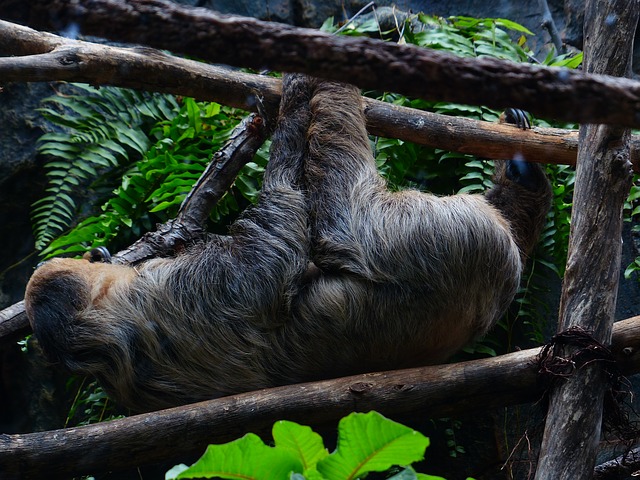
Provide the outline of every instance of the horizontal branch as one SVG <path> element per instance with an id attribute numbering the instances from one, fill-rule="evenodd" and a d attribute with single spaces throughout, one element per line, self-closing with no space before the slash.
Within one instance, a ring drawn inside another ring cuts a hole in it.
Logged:
<path id="1" fill-rule="evenodd" d="M 10 336 L 25 334 L 29 333 L 30 329 L 29 323 L 25 312 L 24 301 L 21 301 L 0 311 L 0 340 Z"/>
<path id="2" fill-rule="evenodd" d="M 119 48 L 100 44 L 69 39 L 0 20 L 0 68 L 0 76 L 3 82 L 27 82 L 64 81 L 84 83 L 95 85 L 109 85 L 193 97 L 201 100 L 216 101 L 232 107 L 256 111 L 257 96 L 271 111 L 276 111 L 280 100 L 281 82 L 275 78 L 243 73 L 232 69 L 180 58 L 149 48 Z"/>
<path id="3" fill-rule="evenodd" d="M 363 88 L 391 91 L 425 99 L 489 106 L 495 108 L 520 107 L 541 117 L 586 123 L 608 123 L 640 128 L 640 82 L 601 75 L 589 75 L 580 71 L 509 62 L 492 58 L 463 58 L 433 50 L 360 37 L 332 36 L 319 31 L 235 16 L 221 15 L 202 8 L 190 8 L 159 0 L 31 0 L 27 2 L 0 2 L 0 16 L 42 29 L 77 30 L 82 34 L 99 36 L 114 41 L 140 44 L 200 58 L 211 62 L 258 69 L 299 72 L 355 84 Z"/>
<path id="4" fill-rule="evenodd" d="M 247 393 L 83 427 L 19 435 L 0 435 L 0 469 L 7 478 L 39 478 L 46 470 L 48 478 L 94 473 L 107 469 L 116 470 L 138 465 L 169 461 L 179 462 L 186 457 L 203 452 L 207 444 L 225 442 L 251 431 L 267 435 L 274 421 L 287 419 L 309 425 L 319 425 L 333 422 L 350 412 L 375 410 L 392 417 L 419 410 L 434 418 L 535 401 L 543 395 L 537 384 L 536 359 L 540 349 L 531 349 L 497 357 L 455 364 L 359 375 L 332 380 L 287 386 Z M 627 373 L 639 371 L 640 316 L 616 323 L 613 341 L 613 350 L 620 366 Z"/>
<path id="5" fill-rule="evenodd" d="M 87 42 L 71 40 L 0 20 L 0 55 L 23 55 L 0 58 L 0 78 L 13 82 L 62 80 L 101 85 L 107 84 L 116 86 L 184 95 L 256 112 L 259 99 L 267 111 L 274 112 L 280 100 L 281 82 L 276 78 L 246 73 L 171 56 L 151 49 L 113 47 Z M 563 129 L 535 128 L 530 131 L 522 131 L 507 125 L 501 125 L 464 118 L 447 116 L 394 105 L 366 98 L 367 127 L 371 134 L 457 152 L 473 154 L 484 158 L 509 159 L 518 154 L 533 161 L 562 164 L 575 164 L 577 148 L 577 132 Z M 632 156 L 635 165 L 640 165 L 640 137 L 635 136 L 632 143 Z"/>

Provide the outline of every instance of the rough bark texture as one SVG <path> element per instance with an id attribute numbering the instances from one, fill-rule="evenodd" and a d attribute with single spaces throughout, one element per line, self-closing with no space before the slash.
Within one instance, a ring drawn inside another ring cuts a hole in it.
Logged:
<path id="1" fill-rule="evenodd" d="M 364 88 L 382 89 L 433 100 L 485 105 L 497 108 L 520 107 L 542 117 L 633 126 L 640 126 L 636 112 L 640 110 L 640 83 L 625 79 L 586 75 L 582 72 L 507 62 L 489 58 L 472 59 L 462 58 L 436 51 L 364 38 L 332 36 L 314 30 L 304 29 L 239 17 L 218 15 L 204 9 L 190 9 L 158 0 L 131 0 L 127 2 L 112 0 L 35 0 L 24 2 L 11 0 L 0 4 L 0 15 L 40 28 L 66 31 L 78 29 L 83 34 L 142 44 L 198 57 L 212 62 L 259 69 L 303 72 L 326 78 L 350 82 Z"/>
<path id="2" fill-rule="evenodd" d="M 555 47 L 557 53 L 562 54 L 566 53 L 566 49 L 563 44 L 561 36 L 555 23 L 548 4 L 547 0 L 538 0 L 539 8 L 542 13 L 542 25 L 548 32 Z"/>
<path id="3" fill-rule="evenodd" d="M 251 111 L 257 111 L 259 104 L 269 115 L 275 113 L 280 100 L 281 84 L 278 78 L 246 73 L 171 56 L 149 48 L 121 48 L 64 38 L 0 20 L 0 54 L 14 56 L 0 57 L 0 75 L 5 81 L 18 82 L 65 80 L 100 85 L 110 85 L 189 96 Z M 371 134 L 483 157 L 495 159 L 511 159 L 516 153 L 532 161 L 562 164 L 575 164 L 579 136 L 575 131 L 540 127 L 525 131 L 507 125 L 491 124 L 461 117 L 452 117 L 393 105 L 365 97 L 367 126 Z M 633 165 L 640 165 L 640 135 L 632 137 L 631 152 Z"/>
<path id="4" fill-rule="evenodd" d="M 493 358 L 448 365 L 360 375 L 331 380 L 267 389 L 84 427 L 17 435 L 0 435 L 0 470 L 2 479 L 41 478 L 44 471 L 50 479 L 121 469 L 164 461 L 182 461 L 186 456 L 203 453 L 206 444 L 230 441 L 250 431 L 268 435 L 271 426 L 276 420 L 287 419 L 307 425 L 318 425 L 335 421 L 350 412 L 376 410 L 391 417 L 411 412 L 422 411 L 425 417 L 436 418 L 504 406 L 538 401 L 542 394 L 537 383 L 536 358 L 541 349 L 530 349 Z M 640 316 L 615 323 L 613 344 L 617 362 L 626 373 L 640 372 Z"/>
<path id="5" fill-rule="evenodd" d="M 270 120 L 256 115 L 248 116 L 238 125 L 225 145 L 215 153 L 214 157 L 182 203 L 178 212 L 177 221 L 190 224 L 204 229 L 206 222 L 211 210 L 223 196 L 233 182 L 243 166 L 252 160 L 257 151 L 266 139 L 268 131 L 267 122 L 275 124 L 275 117 Z"/>
<path id="6" fill-rule="evenodd" d="M 194 97 L 200 100 L 217 101 L 226 105 L 255 111 L 259 99 L 268 110 L 277 111 L 282 83 L 276 78 L 248 74 L 227 68 L 171 56 L 151 48 L 121 48 L 64 38 L 0 20 L 0 68 L 0 74 L 4 82 L 36 82 L 57 80 L 89 83 L 93 85 L 110 85 Z"/>
<path id="7" fill-rule="evenodd" d="M 563 331 L 575 326 L 591 332 L 594 338 L 602 344 L 610 343 L 619 276 L 621 252 L 622 208 L 631 183 L 631 166 L 629 160 L 629 130 L 603 125 L 583 125 L 580 130 L 578 160 L 567 266 L 561 300 L 558 331 Z M 574 373 L 552 391 L 536 478 L 540 479 L 575 480 L 591 478 L 601 429 L 603 396 L 608 385 L 603 371 L 598 361 L 585 365 L 578 365 Z M 637 24 L 640 2 L 636 0 L 618 0 L 607 2 L 591 0 L 586 3 L 585 30 L 585 69 L 589 72 L 605 73 L 622 76 L 630 74 L 632 42 Z M 566 358 L 576 349 L 572 346 L 556 347 L 555 355 Z"/>
<path id="8" fill-rule="evenodd" d="M 26 334 L 29 330 L 28 320 L 24 308 L 24 301 L 21 301 L 9 307 L 8 307 L 0 312 L 0 339 L 7 337 L 10 335 L 17 334 L 21 332 Z"/>
<path id="9" fill-rule="evenodd" d="M 619 480 L 637 476 L 636 472 L 640 469 L 640 447 L 638 447 L 616 458 L 598 465 L 594 470 L 593 480 Z"/>

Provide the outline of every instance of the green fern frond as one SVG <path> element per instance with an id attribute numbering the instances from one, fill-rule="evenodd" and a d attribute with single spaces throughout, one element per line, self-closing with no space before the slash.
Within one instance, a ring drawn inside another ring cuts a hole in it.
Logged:
<path id="1" fill-rule="evenodd" d="M 126 167 L 143 156 L 151 142 L 147 133 L 158 120 L 171 118 L 177 110 L 177 104 L 173 96 L 143 93 L 111 87 L 97 89 L 87 85 L 74 84 L 75 91 L 81 92 L 68 95 L 60 93 L 44 100 L 40 113 L 62 131 L 46 133 L 40 137 L 38 148 L 39 153 L 53 159 L 44 165 L 50 182 L 46 197 L 34 203 L 32 214 L 37 249 L 41 250 L 72 223 L 76 215 L 77 207 L 75 197 L 79 187 L 88 187 L 104 170 Z"/>
<path id="2" fill-rule="evenodd" d="M 120 185 L 113 191 L 113 195 L 102 207 L 102 213 L 88 218 L 81 222 L 71 231 L 53 241 L 42 253 L 45 257 L 78 253 L 87 249 L 111 243 L 126 244 L 153 228 L 155 224 L 174 217 L 180 204 L 204 170 L 213 152 L 224 144 L 244 113 L 212 103 L 199 102 L 186 98 L 172 118 L 159 120 L 150 130 L 147 138 L 154 139 L 141 158 L 129 166 L 121 177 Z M 255 201 L 260 187 L 261 177 L 266 161 L 266 153 L 263 148 L 255 161 L 246 166 L 239 175 L 235 189 L 249 201 Z M 212 219 L 217 220 L 239 210 L 237 200 L 228 193 L 218 204 L 212 214 Z"/>

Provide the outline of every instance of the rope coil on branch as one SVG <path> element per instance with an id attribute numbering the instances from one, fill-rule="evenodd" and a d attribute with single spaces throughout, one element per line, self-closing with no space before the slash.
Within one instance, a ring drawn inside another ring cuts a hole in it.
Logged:
<path id="1" fill-rule="evenodd" d="M 637 439 L 640 435 L 640 430 L 636 422 L 630 422 L 629 413 L 633 410 L 630 401 L 633 395 L 629 381 L 621 372 L 610 349 L 595 339 L 590 331 L 578 326 L 574 326 L 553 336 L 550 340 L 542 349 L 536 360 L 538 379 L 544 388 L 544 394 L 543 401 L 547 401 L 549 392 L 554 388 L 555 384 L 568 378 L 581 368 L 594 363 L 599 363 L 603 374 L 603 379 L 608 385 L 604 401 L 603 423 L 604 431 L 614 434 L 617 438 L 623 441 L 629 441 Z"/>
<path id="2" fill-rule="evenodd" d="M 605 346 L 596 340 L 590 332 L 580 327 L 575 326 L 553 336 L 549 342 L 542 349 L 537 359 L 538 372 L 545 383 L 551 383 L 559 377 L 564 378 L 569 376 L 576 370 L 588 364 L 595 362 L 601 362 L 606 365 L 605 370 L 617 370 L 612 352 Z M 559 355 L 562 348 L 568 346 L 575 347 L 568 357 L 563 350 L 564 356 Z M 615 372 L 610 373 L 615 377 Z M 618 376 L 622 375 L 617 371 Z"/>

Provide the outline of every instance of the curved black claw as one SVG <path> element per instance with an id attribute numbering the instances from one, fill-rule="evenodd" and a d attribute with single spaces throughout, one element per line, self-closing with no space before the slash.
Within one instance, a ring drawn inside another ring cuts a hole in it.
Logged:
<path id="1" fill-rule="evenodd" d="M 82 257 L 87 260 L 91 263 L 111 263 L 112 257 L 110 253 L 106 247 L 102 246 L 93 249 L 87 252 Z"/>
<path id="2" fill-rule="evenodd" d="M 507 108 L 504 112 L 501 117 L 501 122 L 515 125 L 519 128 L 524 129 L 530 129 L 531 125 L 527 111 L 515 108 Z"/>

